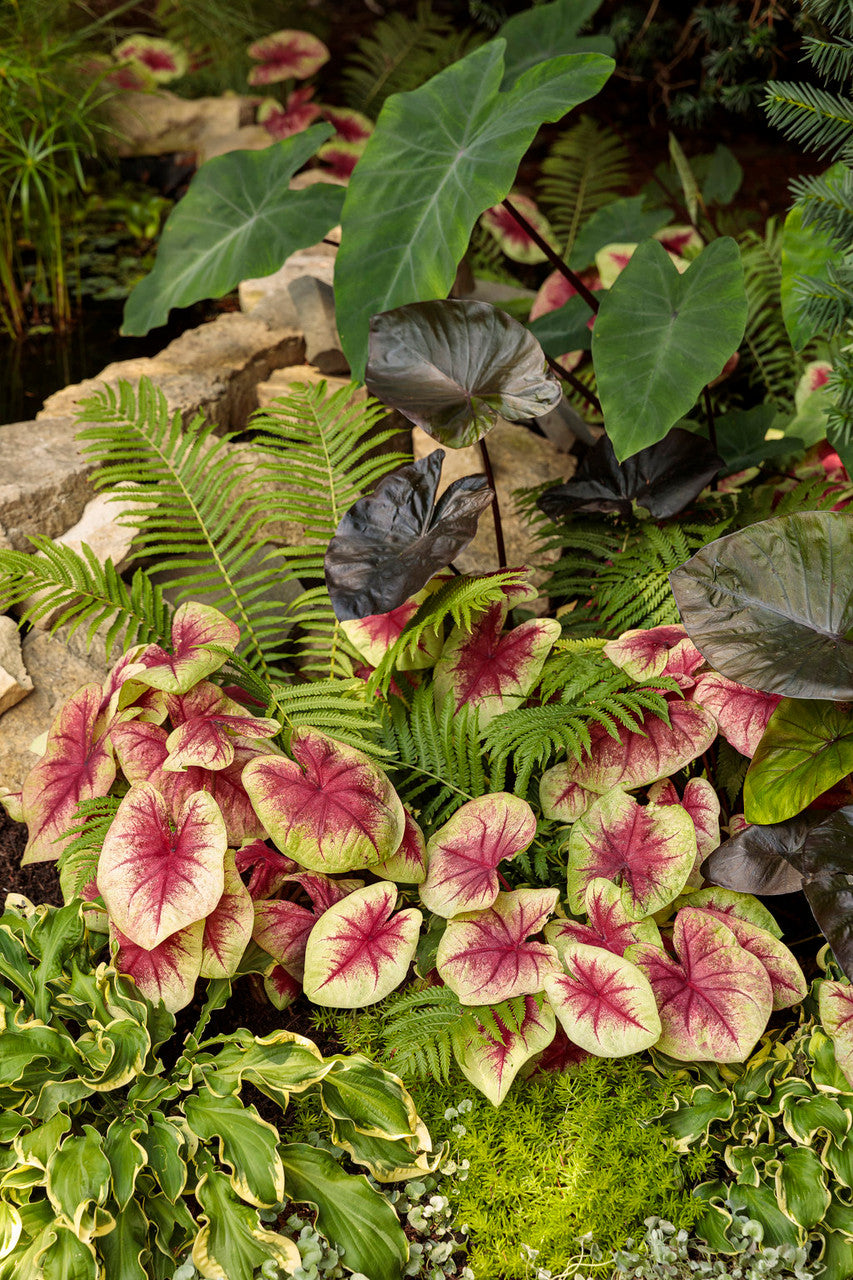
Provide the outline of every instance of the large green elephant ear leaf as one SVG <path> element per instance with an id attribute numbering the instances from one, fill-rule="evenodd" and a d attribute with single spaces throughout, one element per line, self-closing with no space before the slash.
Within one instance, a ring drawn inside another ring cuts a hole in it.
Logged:
<path id="1" fill-rule="evenodd" d="M 598 389 L 607 431 L 619 462 L 662 439 L 679 420 L 691 410 L 703 387 L 717 377 L 742 340 L 747 316 L 747 303 L 739 248 L 733 239 L 722 236 L 703 250 L 682 276 L 661 244 L 652 239 L 640 245 L 610 290 L 603 294 L 593 332 L 592 351 Z"/>
<path id="2" fill-rule="evenodd" d="M 301 191 L 290 191 L 289 181 L 333 132 L 331 125 L 321 124 L 259 151 L 234 151 L 204 163 L 194 177 L 187 192 L 169 216 L 161 235 L 154 270 L 133 289 L 125 308 L 122 333 L 137 336 L 165 323 L 171 308 L 187 306 L 199 300 L 223 296 L 245 278 L 266 276 L 277 270 L 291 253 L 316 243 L 338 222 L 345 192 L 338 186 L 320 182 Z"/>
<path id="3" fill-rule="evenodd" d="M 495 39 L 452 65 L 415 91 L 391 96 L 383 107 L 376 128 L 352 176 L 343 209 L 341 247 L 336 261 L 335 288 L 339 333 L 355 379 L 364 377 L 370 316 L 408 303 L 447 297 L 477 218 L 509 194 L 520 162 L 541 124 L 560 120 L 570 109 L 596 94 L 613 70 L 613 60 L 596 53 L 566 55 L 545 60 L 526 71 L 509 90 L 503 91 L 505 40 Z"/>
<path id="4" fill-rule="evenodd" d="M 509 18 L 497 33 L 507 42 L 504 76 L 502 88 L 510 88 L 524 72 L 541 62 L 564 54 L 595 52 L 609 54 L 613 52 L 613 41 L 607 36 L 579 36 L 578 31 L 600 7 L 602 0 L 555 0 L 551 3 L 530 8 Z"/>
<path id="5" fill-rule="evenodd" d="M 672 587 L 687 633 L 714 669 L 730 679 L 763 692 L 793 698 L 837 701 L 853 698 L 853 518 L 842 512 L 807 512 L 764 521 L 708 544 L 671 575 Z"/>

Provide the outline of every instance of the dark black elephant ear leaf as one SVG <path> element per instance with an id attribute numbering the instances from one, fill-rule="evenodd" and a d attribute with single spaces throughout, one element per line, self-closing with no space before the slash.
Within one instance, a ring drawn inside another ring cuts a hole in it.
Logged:
<path id="1" fill-rule="evenodd" d="M 441 300 L 406 305 L 374 316 L 370 325 L 369 356 L 364 380 L 370 393 L 411 420 L 446 447 L 459 448 L 474 444 L 491 429 L 499 415 L 514 422 L 546 414 L 561 400 L 558 380 L 547 370 L 544 353 L 534 336 L 522 324 L 490 304 L 466 300 Z"/>
<path id="2" fill-rule="evenodd" d="M 800 815 L 783 823 L 763 825 L 752 825 L 736 836 L 722 844 L 705 859 L 701 869 L 702 875 L 712 883 L 740 892 L 762 895 L 775 895 L 795 892 L 803 887 L 803 852 L 807 839 L 819 820 L 820 815 Z"/>
<path id="3" fill-rule="evenodd" d="M 807 881 L 837 875 L 853 876 L 853 805 L 847 805 L 837 810 L 814 826 L 810 831 L 804 845 L 801 868 Z"/>
<path id="4" fill-rule="evenodd" d="M 401 467 L 382 479 L 371 494 L 355 502 L 340 522 L 325 555 L 326 584 L 336 616 L 342 621 L 390 612 L 419 591 L 434 574 L 445 568 L 475 535 L 479 516 L 494 496 L 483 474 L 464 477 L 450 485 L 436 506 L 435 500 L 444 452 L 436 449 L 427 457 Z"/>
<path id="5" fill-rule="evenodd" d="M 846 700 L 853 697 L 853 517 L 847 513 L 820 511 L 777 517 L 748 527 L 710 543 L 674 572 L 670 579 L 683 622 L 691 638 L 714 669 L 733 680 L 766 693 L 802 699 Z"/>
<path id="6" fill-rule="evenodd" d="M 646 509 L 654 518 L 663 519 L 675 515 L 692 502 L 722 468 L 723 462 L 707 440 L 682 428 L 676 427 L 670 430 L 664 439 L 619 463 L 610 440 L 605 435 L 589 450 L 574 477 L 544 494 L 538 505 L 552 519 L 558 519 L 568 514 L 611 512 L 629 516 L 635 503 Z"/>
<path id="7" fill-rule="evenodd" d="M 847 977 L 853 979 L 853 888 L 845 875 L 834 875 L 812 881 L 804 885 L 805 895 L 817 923 L 829 944 L 840 967 Z"/>

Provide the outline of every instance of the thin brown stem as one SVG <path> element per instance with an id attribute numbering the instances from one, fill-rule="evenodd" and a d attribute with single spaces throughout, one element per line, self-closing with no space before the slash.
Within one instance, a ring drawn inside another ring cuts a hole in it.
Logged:
<path id="1" fill-rule="evenodd" d="M 599 301 L 578 274 L 574 272 L 525 217 L 513 205 L 509 199 L 504 199 L 502 204 L 522 229 L 526 232 L 552 265 L 565 277 L 594 313 L 598 313 Z"/>
<path id="2" fill-rule="evenodd" d="M 493 493 L 492 508 L 499 568 L 504 570 L 507 566 L 507 561 L 498 496 L 490 457 L 484 439 L 481 439 L 479 443 L 486 476 Z"/>
<path id="3" fill-rule="evenodd" d="M 602 414 L 601 405 L 596 394 L 571 372 L 563 368 L 557 361 L 546 355 L 546 360 L 549 366 L 558 377 L 565 381 L 587 401 L 598 414 Z"/>

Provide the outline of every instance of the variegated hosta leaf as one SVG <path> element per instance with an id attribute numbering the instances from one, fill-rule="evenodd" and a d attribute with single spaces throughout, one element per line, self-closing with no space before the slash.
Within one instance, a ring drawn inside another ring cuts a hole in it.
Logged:
<path id="1" fill-rule="evenodd" d="M 116 768 L 107 728 L 101 716 L 103 695 L 100 685 L 92 684 L 81 688 L 64 703 L 49 731 L 44 755 L 27 775 L 21 797 L 22 818 L 28 825 L 28 841 L 22 861 L 26 864 L 57 859 L 72 838 L 68 832 L 73 823 L 80 802 L 107 794 L 115 778 Z"/>
<path id="2" fill-rule="evenodd" d="M 284 1170 L 277 1150 L 278 1133 L 274 1126 L 261 1118 L 254 1106 L 245 1104 L 236 1096 L 219 1097 L 202 1088 L 188 1095 L 182 1105 L 190 1129 L 204 1144 L 218 1142 L 219 1159 L 231 1168 L 231 1185 L 242 1199 L 258 1207 L 269 1207 L 285 1199 Z"/>
<path id="3" fill-rule="evenodd" d="M 690 696 L 714 716 L 724 737 L 739 753 L 752 758 L 772 714 L 781 701 L 781 695 L 763 693 L 735 682 L 715 672 L 706 672 L 698 677 Z"/>
<path id="4" fill-rule="evenodd" d="M 233 763 L 235 754 L 235 740 L 272 738 L 281 731 L 278 721 L 253 717 L 237 703 L 225 696 L 219 688 L 207 681 L 202 681 L 186 694 L 167 696 L 167 709 L 173 728 L 165 743 L 169 754 L 162 768 L 172 772 L 183 772 L 191 766 L 214 770 L 224 769 Z"/>
<path id="5" fill-rule="evenodd" d="M 135 656 L 134 661 L 142 670 L 134 670 L 134 680 L 171 694 L 183 694 L 225 664 L 227 654 L 217 650 L 235 651 L 240 638 L 238 627 L 216 609 L 196 602 L 187 602 L 179 607 L 172 620 L 171 655 L 157 644 L 146 645 Z"/>
<path id="6" fill-rule="evenodd" d="M 648 800 L 657 805 L 680 805 L 689 815 L 694 825 L 697 843 L 697 858 L 688 885 L 698 887 L 702 882 L 700 871 L 701 862 L 720 845 L 720 802 L 712 784 L 705 779 L 692 777 L 686 784 L 681 798 L 671 780 L 662 781 L 649 788 Z"/>
<path id="7" fill-rule="evenodd" d="M 561 956 L 566 972 L 548 975 L 545 980 L 545 992 L 570 1040 L 589 1052 L 601 1057 L 621 1057 L 647 1049 L 657 1042 L 662 1030 L 654 994 L 647 978 L 631 961 L 604 948 L 575 943 L 564 948 Z"/>
<path id="8" fill-rule="evenodd" d="M 333 874 L 367 866 L 396 853 L 404 834 L 405 818 L 402 804 L 384 772 L 359 750 L 342 744 L 311 728 L 297 728 L 291 735 L 290 750 L 293 758 L 264 756 L 249 762 L 241 778 L 259 817 L 279 848 L 306 868 Z"/>
<path id="9" fill-rule="evenodd" d="M 398 986 L 405 976 L 416 950 L 422 917 L 420 910 L 408 909 L 394 914 L 397 897 L 396 884 L 381 881 L 349 895 L 322 915 L 309 936 L 305 955 L 304 992 L 313 1003 L 340 1008 L 356 1008 L 381 1000 Z"/>
<path id="10" fill-rule="evenodd" d="M 301 1256 L 293 1241 L 262 1226 L 256 1209 L 242 1202 L 235 1194 L 228 1177 L 214 1168 L 208 1157 L 201 1165 L 202 1175 L 194 1193 L 202 1209 L 199 1230 L 192 1247 L 192 1261 L 200 1273 L 208 1280 L 253 1280 L 254 1271 L 271 1258 L 278 1262 L 288 1275 L 301 1265 Z"/>
<path id="11" fill-rule="evenodd" d="M 497 715 L 520 706 L 535 684 L 549 651 L 560 634 L 560 623 L 553 619 L 530 619 L 502 636 L 505 609 L 500 602 L 487 609 L 473 628 L 454 628 L 435 667 L 434 682 L 437 700 L 452 698 L 456 711 L 466 705 L 478 708 L 480 728 L 484 727 Z"/>
<path id="12" fill-rule="evenodd" d="M 450 921 L 439 943 L 436 956 L 436 967 L 442 979 L 465 1005 L 497 1004 L 514 996 L 539 994 L 543 989 L 546 975 L 559 968 L 557 953 L 550 945 L 529 939 L 540 932 L 554 909 L 559 895 L 557 889 L 521 889 L 499 893 L 493 905 L 487 910 L 462 914 Z"/>
<path id="13" fill-rule="evenodd" d="M 432 836 L 427 846 L 428 874 L 419 892 L 426 909 L 444 918 L 488 907 L 495 901 L 499 890 L 497 867 L 501 861 L 512 858 L 530 845 L 536 833 L 536 818 L 530 806 L 521 798 L 505 792 L 477 797 L 464 805 Z"/>
<path id="14" fill-rule="evenodd" d="M 670 726 L 657 717 L 648 716 L 640 732 L 618 726 L 618 739 L 613 739 L 601 725 L 595 724 L 590 729 L 591 747 L 588 757 L 579 762 L 574 760 L 556 765 L 543 774 L 540 786 L 540 797 L 544 817 L 570 823 L 582 815 L 596 797 L 616 787 L 627 791 L 650 784 L 672 775 L 702 754 L 717 737 L 717 726 L 713 715 L 690 701 L 668 700 Z"/>
<path id="15" fill-rule="evenodd" d="M 91 1239 L 112 1229 L 116 1220 L 102 1208 L 109 1197 L 112 1173 L 110 1163 L 103 1151 L 101 1135 L 91 1126 L 87 1126 L 84 1134 L 66 1136 L 61 1145 L 47 1160 L 45 1185 L 48 1198 L 57 1215 L 61 1215 L 83 1243 L 88 1243 Z"/>
<path id="16" fill-rule="evenodd" d="M 772 1009 L 773 998 L 770 978 L 762 962 L 741 947 L 731 929 L 720 920 L 688 906 L 677 912 L 673 938 L 677 960 L 662 951 L 640 943 L 630 950 L 630 958 L 647 976 L 655 994 L 663 1029 L 658 1048 L 678 1060 L 711 1060 L 721 1062 L 745 1061 L 763 1032 Z"/>
<path id="17" fill-rule="evenodd" d="M 637 942 L 644 942 L 654 946 L 661 946 L 660 933 L 654 920 L 638 911 L 629 888 L 618 886 L 609 879 L 593 877 L 587 885 L 584 903 L 589 923 L 568 919 L 556 919 L 545 926 L 546 940 L 555 947 L 562 963 L 566 948 L 578 944 L 604 948 L 619 956 L 624 955 L 626 948 Z"/>
<path id="18" fill-rule="evenodd" d="M 405 828 L 401 843 L 395 854 L 372 865 L 371 871 L 382 878 L 405 884 L 421 884 L 427 876 L 427 845 L 422 829 L 406 809 L 405 814 Z"/>
<path id="19" fill-rule="evenodd" d="M 216 801 L 203 791 L 191 795 L 173 822 L 164 799 L 152 786 L 144 783 L 131 789 L 122 801 L 103 845 L 98 870 L 98 886 L 111 919 L 119 930 L 139 946 L 151 950 L 175 932 L 209 915 L 220 900 L 224 886 L 224 859 L 227 846 L 226 826 Z"/>
<path id="20" fill-rule="evenodd" d="M 237 870 L 234 852 L 228 849 L 224 864 L 224 889 L 219 901 L 204 923 L 200 976 L 204 978 L 227 978 L 234 974 L 252 935 L 254 916 L 253 901 Z"/>
<path id="21" fill-rule="evenodd" d="M 819 984 L 819 1016 L 824 1029 L 832 1041 L 837 1064 L 853 1088 L 853 987 L 847 982 L 824 980 Z"/>
<path id="22" fill-rule="evenodd" d="M 664 625 L 653 628 L 629 630 L 604 646 L 604 654 L 636 682 L 648 683 L 658 676 L 664 675 L 671 676 L 681 688 L 688 689 L 694 685 L 694 672 L 704 663 L 704 658 L 687 635 L 686 629 L 680 625 Z"/>
<path id="23" fill-rule="evenodd" d="M 603 877 L 625 887 L 629 892 L 634 909 L 640 914 L 651 915 L 672 902 L 683 889 L 692 871 L 696 856 L 696 833 L 689 815 L 677 806 L 642 805 L 622 791 L 614 789 L 597 800 L 572 828 L 568 844 L 567 890 L 570 909 L 577 915 L 584 909 L 587 886 L 592 879 Z"/>
<path id="24" fill-rule="evenodd" d="M 496 1106 L 500 1105 L 522 1066 L 537 1054 L 545 1050 L 554 1038 L 557 1023 L 553 1010 L 541 997 L 527 996 L 522 998 L 523 1016 L 519 1019 L 513 1002 L 505 1002 L 489 1010 L 489 1027 L 485 1027 L 472 1015 L 474 1026 L 465 1036 L 464 1043 L 456 1048 L 456 1060 L 463 1075 Z"/>
<path id="25" fill-rule="evenodd" d="M 115 959 L 116 968 L 133 979 L 142 994 L 154 1003 L 161 999 L 168 1011 L 174 1013 L 187 1006 L 192 1001 L 196 981 L 200 974 L 204 923 L 200 921 L 179 930 L 151 949 L 141 948 L 112 923 L 109 932 L 117 947 Z"/>
<path id="26" fill-rule="evenodd" d="M 301 1092 L 321 1079 L 331 1068 L 330 1061 L 324 1061 L 317 1046 L 311 1040 L 282 1028 L 258 1039 L 242 1028 L 224 1039 L 215 1057 L 212 1069 L 205 1082 L 218 1094 L 230 1094 L 239 1089 L 245 1079 L 285 1109 L 290 1092 Z"/>

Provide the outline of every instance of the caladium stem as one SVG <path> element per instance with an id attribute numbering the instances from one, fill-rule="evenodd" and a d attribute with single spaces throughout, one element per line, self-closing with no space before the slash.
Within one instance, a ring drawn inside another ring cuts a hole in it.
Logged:
<path id="1" fill-rule="evenodd" d="M 486 476 L 493 493 L 492 508 L 499 568 L 503 569 L 507 567 L 507 562 L 498 495 L 490 458 L 484 439 L 481 439 L 479 443 Z"/>
<path id="2" fill-rule="evenodd" d="M 510 214 L 544 254 L 549 262 L 565 277 L 594 313 L 598 313 L 599 301 L 578 274 L 572 270 L 523 215 L 513 205 L 509 199 L 504 199 L 502 203 Z"/>
<path id="3" fill-rule="evenodd" d="M 601 406 L 597 396 L 578 378 L 572 373 L 561 366 L 557 361 L 546 355 L 546 360 L 549 366 L 558 377 L 565 381 L 587 401 L 598 414 L 602 414 Z"/>

